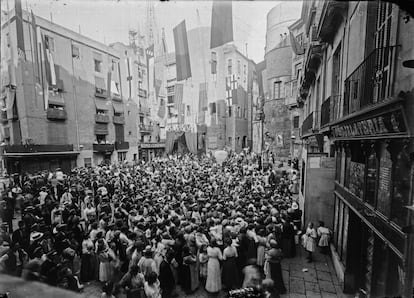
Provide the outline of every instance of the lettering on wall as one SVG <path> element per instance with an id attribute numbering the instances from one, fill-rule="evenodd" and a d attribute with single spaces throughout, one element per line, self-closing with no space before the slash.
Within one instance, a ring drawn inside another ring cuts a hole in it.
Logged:
<path id="1" fill-rule="evenodd" d="M 332 131 L 335 138 L 340 139 L 340 138 L 357 137 L 376 136 L 380 135 L 397 134 L 406 133 L 407 129 L 404 118 L 402 109 L 400 107 L 399 109 L 392 111 L 387 112 L 382 114 L 368 119 L 356 121 L 356 122 L 348 124 L 340 125 L 332 127 Z"/>

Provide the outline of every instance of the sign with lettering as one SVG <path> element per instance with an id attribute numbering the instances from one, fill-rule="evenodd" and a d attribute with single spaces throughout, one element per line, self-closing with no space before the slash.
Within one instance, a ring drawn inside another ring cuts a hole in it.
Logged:
<path id="1" fill-rule="evenodd" d="M 216 149 L 217 147 L 217 136 L 210 136 L 208 139 L 208 148 L 212 149 Z"/>
<path id="2" fill-rule="evenodd" d="M 352 123 L 339 125 L 332 127 L 333 136 L 337 139 L 353 137 L 351 138 L 363 138 L 369 136 L 379 136 L 397 134 L 403 134 L 407 132 L 407 128 L 406 126 L 402 108 L 401 107 L 395 110 L 386 112 L 370 118 L 363 120 L 359 120 Z"/>
<path id="3" fill-rule="evenodd" d="M 169 132 L 196 132 L 196 125 L 192 124 L 168 124 L 166 127 L 166 131 Z"/>

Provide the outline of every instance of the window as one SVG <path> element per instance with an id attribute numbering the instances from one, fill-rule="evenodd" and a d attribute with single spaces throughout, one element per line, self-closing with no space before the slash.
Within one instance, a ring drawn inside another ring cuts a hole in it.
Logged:
<path id="1" fill-rule="evenodd" d="M 232 117 L 232 106 L 230 106 L 229 105 L 228 110 L 229 117 Z"/>
<path id="2" fill-rule="evenodd" d="M 296 79 L 299 79 L 299 75 L 301 70 L 301 63 L 299 63 L 295 65 L 294 68 L 294 75 Z"/>
<path id="3" fill-rule="evenodd" d="M 133 160 L 136 161 L 137 159 L 137 155 L 135 152 L 133 155 Z"/>
<path id="4" fill-rule="evenodd" d="M 121 163 L 126 160 L 126 152 L 118 152 L 118 162 Z"/>
<path id="5" fill-rule="evenodd" d="M 299 33 L 296 37 L 297 42 L 302 46 L 303 46 L 303 34 L 301 33 L 300 35 Z"/>
<path id="6" fill-rule="evenodd" d="M 187 105 L 186 108 L 186 115 L 189 116 L 191 115 L 190 106 L 191 105 Z"/>
<path id="7" fill-rule="evenodd" d="M 95 72 L 102 72 L 102 61 L 95 59 L 94 60 L 94 66 Z"/>
<path id="8" fill-rule="evenodd" d="M 48 49 L 53 52 L 55 49 L 54 40 L 55 39 L 47 35 L 45 35 L 45 48 Z"/>
<path id="9" fill-rule="evenodd" d="M 238 135 L 237 140 L 236 142 L 238 143 L 235 143 L 239 146 L 241 146 L 240 139 L 240 138 Z"/>
<path id="10" fill-rule="evenodd" d="M 237 107 L 237 117 L 240 118 L 241 118 L 241 107 Z"/>
<path id="11" fill-rule="evenodd" d="M 172 95 L 168 96 L 167 97 L 167 103 L 169 104 L 173 104 L 174 102 L 174 96 Z"/>
<path id="12" fill-rule="evenodd" d="M 117 62 L 114 60 L 112 60 L 111 63 L 111 71 L 115 72 L 117 69 Z"/>
<path id="13" fill-rule="evenodd" d="M 96 135 L 96 140 L 98 144 L 105 144 L 106 142 L 106 135 Z"/>
<path id="14" fill-rule="evenodd" d="M 393 188 L 392 195 L 390 217 L 391 220 L 401 227 L 408 225 L 408 214 L 409 210 L 403 206 L 413 205 L 412 199 L 410 195 L 410 180 L 412 177 L 410 174 L 410 164 L 411 166 L 410 158 L 407 147 L 407 144 L 404 144 L 402 140 L 397 142 L 394 142 L 393 151 L 397 153 L 395 157 L 395 162 L 393 166 L 392 181 L 393 181 L 392 190 Z"/>
<path id="15" fill-rule="evenodd" d="M 132 131 L 129 131 L 128 134 L 130 137 L 132 135 Z"/>
<path id="16" fill-rule="evenodd" d="M 80 50 L 78 46 L 72 45 L 72 57 L 76 59 L 80 59 Z"/>
<path id="17" fill-rule="evenodd" d="M 340 94 L 341 80 L 341 75 L 340 77 L 341 72 L 340 68 L 341 56 L 341 46 L 339 45 L 335 51 L 333 58 L 333 63 L 332 68 L 333 66 L 332 73 L 332 95 L 336 95 Z"/>
<path id="18" fill-rule="evenodd" d="M 216 74 L 217 72 L 217 56 L 216 52 L 211 52 L 211 72 L 212 74 Z"/>
<path id="19" fill-rule="evenodd" d="M 142 124 L 144 124 L 144 117 L 140 117 L 139 119 L 139 123 Z"/>
<path id="20" fill-rule="evenodd" d="M 237 72 L 240 76 L 241 72 L 241 63 L 239 59 L 237 62 Z"/>
<path id="21" fill-rule="evenodd" d="M 104 78 L 99 77 L 95 77 L 95 91 L 96 95 L 100 97 L 105 96 L 107 86 L 106 86 Z"/>
<path id="22" fill-rule="evenodd" d="M 293 119 L 293 128 L 299 128 L 299 116 L 294 116 Z"/>
<path id="23" fill-rule="evenodd" d="M 228 59 L 227 68 L 228 75 L 231 75 L 232 73 L 232 59 Z"/>
<path id="24" fill-rule="evenodd" d="M 336 165 L 335 180 L 338 182 L 340 182 L 341 170 L 342 152 L 342 150 L 340 146 L 336 151 Z"/>
<path id="25" fill-rule="evenodd" d="M 143 77 L 142 72 L 138 67 L 138 78 L 142 79 Z"/>
<path id="26" fill-rule="evenodd" d="M 369 154 L 367 160 L 367 171 L 366 184 L 365 201 L 372 206 L 375 206 L 376 200 L 377 178 L 378 180 L 378 160 L 375 146 L 371 146 Z"/>
<path id="27" fill-rule="evenodd" d="M 281 97 L 281 87 L 282 83 L 281 81 L 277 81 L 275 82 L 274 83 L 273 98 L 276 99 L 282 98 Z"/>
<path id="28" fill-rule="evenodd" d="M 244 75 L 247 76 L 247 65 L 244 65 Z"/>
<path id="29" fill-rule="evenodd" d="M 232 144 L 232 137 L 228 137 L 228 142 L 231 146 Z"/>
<path id="30" fill-rule="evenodd" d="M 91 167 L 92 165 L 92 158 L 84 158 L 84 167 Z"/>

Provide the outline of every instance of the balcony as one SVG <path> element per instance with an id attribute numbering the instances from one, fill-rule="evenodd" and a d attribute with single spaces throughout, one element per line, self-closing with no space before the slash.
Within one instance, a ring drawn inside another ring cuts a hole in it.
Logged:
<path id="1" fill-rule="evenodd" d="M 324 3 L 322 10 L 318 28 L 318 35 L 321 41 L 326 42 L 331 42 L 343 19 L 346 16 L 348 3 L 347 1 L 333 1 L 329 0 Z"/>
<path id="2" fill-rule="evenodd" d="M 121 141 L 116 141 L 115 144 L 115 149 L 118 150 L 128 150 L 129 148 L 129 142 Z"/>
<path id="3" fill-rule="evenodd" d="M 138 96 L 144 98 L 148 97 L 147 96 L 147 91 L 143 89 L 140 88 L 138 91 Z"/>
<path id="4" fill-rule="evenodd" d="M 112 92 L 111 95 L 112 100 L 117 101 L 122 101 L 122 99 L 120 95 L 121 94 L 115 93 Z"/>
<path id="5" fill-rule="evenodd" d="M 140 103 L 139 108 L 139 113 L 142 114 L 148 114 L 150 113 L 150 109 L 148 107 L 144 106 L 143 107 Z"/>
<path id="6" fill-rule="evenodd" d="M 105 114 L 95 114 L 95 122 L 98 123 L 108 123 L 110 122 L 110 118 L 109 115 Z"/>
<path id="7" fill-rule="evenodd" d="M 62 152 L 73 151 L 73 146 L 72 144 L 68 144 L 66 145 L 9 145 L 5 147 L 5 151 L 8 153 L 30 153 L 49 152 Z"/>
<path id="8" fill-rule="evenodd" d="M 112 144 L 93 144 L 93 150 L 94 152 L 105 153 L 110 153 L 114 151 L 114 145 Z"/>
<path id="9" fill-rule="evenodd" d="M 47 110 L 47 119 L 50 120 L 66 120 L 67 118 L 67 111 L 63 109 L 59 109 L 49 108 Z"/>
<path id="10" fill-rule="evenodd" d="M 313 125 L 313 112 L 309 114 L 303 122 L 302 124 L 301 135 L 302 137 L 312 133 Z"/>
<path id="11" fill-rule="evenodd" d="M 286 82 L 285 85 L 285 96 L 286 94 L 285 100 L 285 104 L 288 108 L 292 108 L 298 106 L 297 98 L 298 94 L 297 80 L 291 80 L 293 81 Z"/>
<path id="12" fill-rule="evenodd" d="M 139 125 L 140 132 L 152 132 L 153 130 L 153 126 L 150 125 L 140 124 Z"/>
<path id="13" fill-rule="evenodd" d="M 95 89 L 95 97 L 102 98 L 106 99 L 108 96 L 108 95 L 107 91 L 102 89 L 96 88 Z"/>
<path id="14" fill-rule="evenodd" d="M 116 124 L 124 125 L 125 123 L 125 117 L 123 116 L 113 116 L 113 123 Z"/>
<path id="15" fill-rule="evenodd" d="M 0 121 L 1 123 L 5 123 L 8 122 L 7 114 L 7 110 L 3 110 L 5 111 L 0 111 Z"/>
<path id="16" fill-rule="evenodd" d="M 339 95 L 333 95 L 326 99 L 322 105 L 321 112 L 321 127 L 323 127 L 339 119 L 340 117 L 340 110 L 341 96 Z"/>
<path id="17" fill-rule="evenodd" d="M 356 69 L 345 81 L 344 102 L 344 116 L 348 115 L 361 110 L 385 101 L 391 98 L 394 88 L 394 71 L 397 54 L 397 46 L 389 46 L 391 47 L 386 47 L 374 49 Z"/>

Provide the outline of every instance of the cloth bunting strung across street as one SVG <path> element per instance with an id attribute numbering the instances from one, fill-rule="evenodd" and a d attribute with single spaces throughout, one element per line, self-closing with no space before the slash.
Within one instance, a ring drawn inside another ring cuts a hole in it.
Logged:
<path id="1" fill-rule="evenodd" d="M 181 81 L 191 77 L 191 69 L 189 52 L 187 35 L 186 26 L 185 20 L 178 25 L 173 29 L 174 34 L 174 38 L 175 50 L 176 61 L 177 81 Z"/>
<path id="2" fill-rule="evenodd" d="M 220 46 L 229 42 L 233 41 L 233 30 L 232 7 L 232 1 L 217 1 L 217 0 L 213 2 L 212 12 L 211 33 L 210 49 L 212 49 Z"/>

